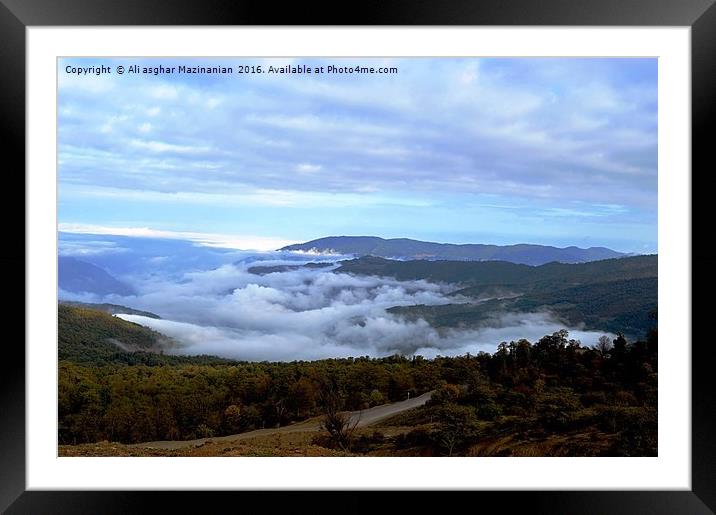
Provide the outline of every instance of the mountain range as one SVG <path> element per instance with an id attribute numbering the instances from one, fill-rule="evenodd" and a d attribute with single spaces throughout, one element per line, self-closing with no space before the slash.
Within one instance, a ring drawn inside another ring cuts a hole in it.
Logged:
<path id="1" fill-rule="evenodd" d="M 371 236 L 332 236 L 283 247 L 280 251 L 298 251 L 341 254 L 351 254 L 357 256 L 373 256 L 391 259 L 412 260 L 494 261 L 501 261 L 536 266 L 551 262 L 572 263 L 581 263 L 627 256 L 627 254 L 602 247 L 581 248 L 574 246 L 562 248 L 531 244 L 520 244 L 503 246 L 483 244 L 456 244 L 428 242 L 404 238 L 387 239 Z"/>

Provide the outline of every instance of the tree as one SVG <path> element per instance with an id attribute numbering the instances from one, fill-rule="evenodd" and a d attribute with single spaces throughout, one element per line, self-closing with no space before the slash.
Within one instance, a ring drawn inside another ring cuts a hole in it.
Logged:
<path id="1" fill-rule="evenodd" d="M 306 377 L 301 377 L 290 387 L 288 400 L 292 411 L 295 411 L 296 418 L 300 418 L 302 413 L 310 412 L 315 404 L 315 387 L 311 380 Z"/>
<path id="2" fill-rule="evenodd" d="M 385 400 L 383 395 L 379 390 L 375 389 L 373 390 L 372 390 L 369 397 L 370 399 L 370 405 L 373 406 L 384 404 Z"/>
<path id="3" fill-rule="evenodd" d="M 622 333 L 618 333 L 617 338 L 614 339 L 613 344 L 613 353 L 617 356 L 622 357 L 626 353 L 627 343 L 626 339 Z"/>
<path id="4" fill-rule="evenodd" d="M 515 351 L 517 360 L 519 366 L 524 367 L 528 365 L 530 361 L 530 357 L 531 345 L 529 341 L 525 339 L 520 339 L 517 343 Z"/>
<path id="5" fill-rule="evenodd" d="M 606 335 L 599 336 L 599 338 L 595 348 L 599 353 L 602 357 L 606 357 L 609 353 L 612 347 L 612 343 L 610 338 Z"/>
<path id="6" fill-rule="evenodd" d="M 240 406 L 233 404 L 225 408 L 224 415 L 224 423 L 226 430 L 229 434 L 233 433 L 237 433 L 241 431 L 243 423 L 243 420 Z"/>
<path id="7" fill-rule="evenodd" d="M 655 309 L 650 315 L 650 319 L 654 320 L 655 326 L 648 331 L 647 336 L 647 348 L 650 353 L 656 356 L 658 347 L 658 327 L 657 322 L 658 318 L 658 314 Z"/>
<path id="8" fill-rule="evenodd" d="M 463 445 L 477 433 L 478 422 L 476 417 L 474 408 L 451 403 L 447 403 L 437 410 L 438 420 L 437 438 L 439 443 L 445 448 L 448 456 L 452 456 L 454 451 Z"/>
<path id="9" fill-rule="evenodd" d="M 360 419 L 360 415 L 353 417 L 350 414 L 340 410 L 343 402 L 340 395 L 333 385 L 329 385 L 321 394 L 321 399 L 324 409 L 324 416 L 321 425 L 329 434 L 332 440 L 344 450 L 348 452 L 350 449 L 355 431 Z"/>
<path id="10" fill-rule="evenodd" d="M 461 390 L 459 386 L 453 384 L 445 383 L 436 388 L 430 400 L 430 404 L 439 405 L 454 402 L 456 402 L 461 395 Z"/>

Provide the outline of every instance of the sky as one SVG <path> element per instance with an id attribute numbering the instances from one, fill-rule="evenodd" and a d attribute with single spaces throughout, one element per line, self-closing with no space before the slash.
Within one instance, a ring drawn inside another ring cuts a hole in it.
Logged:
<path id="1" fill-rule="evenodd" d="M 488 58 L 234 59 L 81 59 L 61 59 L 58 66 L 59 220 L 61 231 L 180 238 L 212 245 L 266 250 L 330 235 L 370 235 L 455 243 L 533 243 L 560 246 L 606 246 L 623 252 L 654 253 L 657 249 L 657 59 Z M 238 74 L 238 65 L 284 66 L 290 64 L 314 67 L 331 65 L 396 66 L 396 74 Z M 232 66 L 233 75 L 116 74 L 116 65 L 131 66 Z M 108 65 L 113 73 L 81 75 L 66 72 L 67 67 Z"/>

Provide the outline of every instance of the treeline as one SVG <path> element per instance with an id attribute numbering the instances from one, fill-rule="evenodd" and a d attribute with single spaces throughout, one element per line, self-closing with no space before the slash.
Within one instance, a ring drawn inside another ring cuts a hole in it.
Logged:
<path id="1" fill-rule="evenodd" d="M 339 392 L 343 410 L 362 409 L 435 390 L 431 404 L 410 415 L 404 424 L 417 427 L 394 441 L 395 450 L 411 449 L 424 455 L 462 455 L 479 442 L 510 434 L 524 441 L 542 441 L 550 435 L 589 434 L 595 441 L 564 447 L 561 453 L 568 455 L 655 455 L 657 447 L 657 335 L 653 330 L 647 340 L 629 343 L 623 338 L 603 341 L 601 348 L 584 348 L 563 330 L 533 343 L 523 340 L 501 344 L 495 353 L 426 360 L 419 357 L 359 358 L 333 359 L 310 362 L 189 365 L 128 366 L 115 363 L 98 367 L 64 361 L 60 363 L 59 392 L 60 443 L 69 444 L 106 440 L 124 442 L 210 437 L 291 423 L 324 413 L 323 394 L 328 390 Z M 364 450 L 370 450 L 370 442 L 363 441 Z"/>
<path id="2" fill-rule="evenodd" d="M 658 343 L 656 330 L 652 330 L 646 340 L 629 343 L 621 335 L 612 341 L 604 336 L 596 348 L 585 348 L 562 331 L 546 336 L 533 345 L 525 340 L 501 344 L 495 354 L 456 358 L 451 377 L 446 376 L 428 404 L 409 416 L 408 424 L 418 428 L 397 439 L 397 448 L 406 447 L 426 451 L 430 455 L 470 454 L 475 455 L 657 456 L 657 423 Z"/>
<path id="3" fill-rule="evenodd" d="M 381 359 L 356 358 L 286 363 L 247 363 L 211 365 L 144 365 L 129 366 L 116 363 L 101 366 L 61 361 L 59 372 L 59 439 L 61 444 L 100 441 L 134 442 L 169 439 L 189 439 L 241 432 L 253 429 L 284 425 L 322 414 L 321 393 L 330 387 L 340 392 L 343 410 L 356 410 L 403 399 L 432 389 L 439 383 L 441 366 L 449 361 L 432 361 L 395 356 Z"/>

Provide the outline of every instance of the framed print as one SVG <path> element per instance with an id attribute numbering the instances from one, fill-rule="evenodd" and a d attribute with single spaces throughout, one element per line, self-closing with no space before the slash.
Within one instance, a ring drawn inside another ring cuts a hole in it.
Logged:
<path id="1" fill-rule="evenodd" d="M 364 8 L 348 22 L 326 9 L 311 17 L 295 6 L 275 14 L 251 2 L 115 8 L 98 3 L 5 2 L 2 8 L 4 140 L 25 174 L 10 191 L 25 191 L 25 234 L 9 240 L 8 277 L 24 280 L 25 348 L 10 344 L 3 363 L 2 506 L 10 512 L 140 510 L 149 495 L 173 497 L 186 512 L 219 491 L 231 499 L 258 490 L 462 490 L 512 506 L 527 502 L 536 511 L 710 513 L 714 508 L 713 389 L 708 346 L 691 325 L 708 303 L 691 295 L 694 270 L 704 293 L 709 285 L 708 256 L 693 252 L 694 225 L 704 219 L 692 180 L 713 161 L 706 135 L 713 124 L 716 9 L 708 2 L 563 6 L 515 2 L 451 7 L 390 2 Z M 17 207 L 6 203 L 8 226 L 19 228 Z"/>

